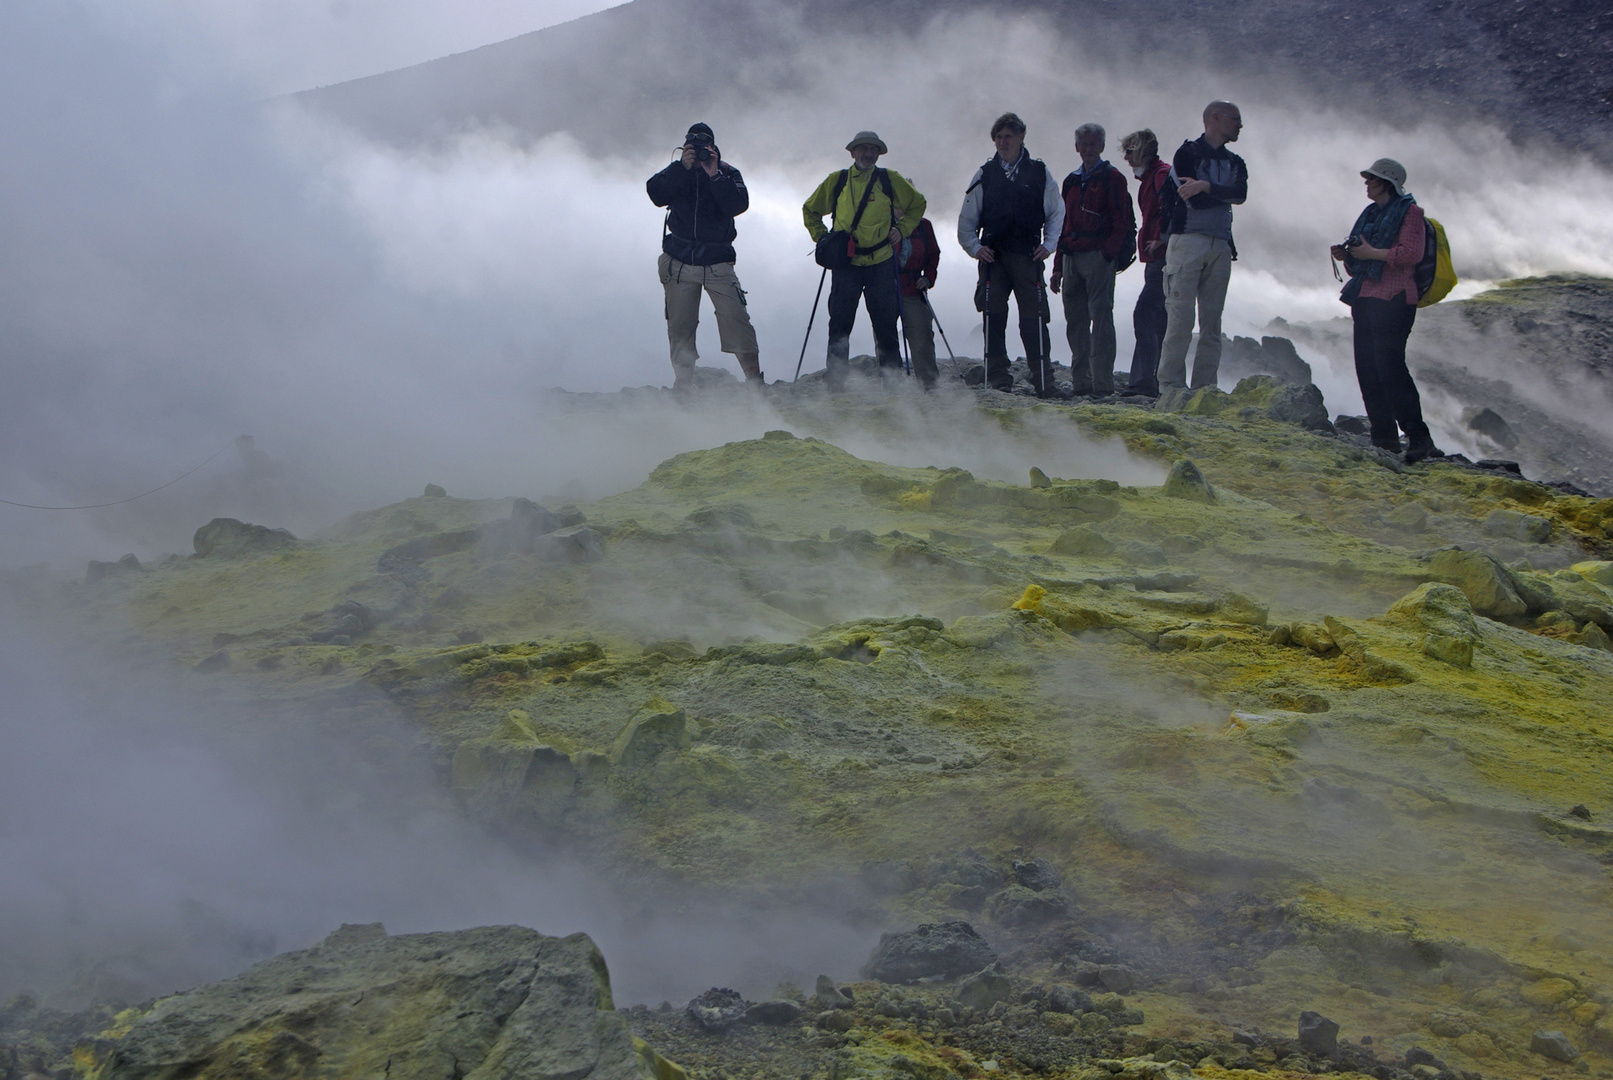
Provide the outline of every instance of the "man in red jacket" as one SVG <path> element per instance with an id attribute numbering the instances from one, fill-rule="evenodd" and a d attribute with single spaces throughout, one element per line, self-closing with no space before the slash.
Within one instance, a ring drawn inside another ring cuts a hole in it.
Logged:
<path id="1" fill-rule="evenodd" d="M 1174 186 L 1170 182 L 1170 164 L 1159 158 L 1157 137 L 1149 128 L 1126 135 L 1121 144 L 1125 159 L 1139 182 L 1137 201 L 1142 213 L 1137 238 L 1137 256 L 1144 269 L 1144 284 L 1133 313 L 1135 344 L 1127 392 L 1158 398 L 1157 367 L 1167 323 L 1163 282 L 1166 241 L 1162 228 L 1167 211 L 1166 200 L 1175 196 Z"/>
<path id="2" fill-rule="evenodd" d="M 1114 282 L 1124 250 L 1130 246 L 1136 228 L 1125 178 L 1101 157 L 1107 139 L 1103 127 L 1095 123 L 1085 123 L 1075 130 L 1075 146 L 1083 165 L 1064 179 L 1062 190 L 1065 207 L 1063 230 L 1057 246 L 1059 255 L 1050 284 L 1053 293 L 1062 291 L 1068 342 L 1071 350 L 1072 390 L 1076 395 L 1105 396 L 1113 393 L 1116 344 L 1113 315 Z"/>
<path id="3" fill-rule="evenodd" d="M 925 294 L 936 282 L 939 259 L 939 249 L 931 223 L 924 217 L 910 236 L 901 240 L 897 254 L 902 304 L 902 325 L 911 351 L 913 374 L 919 378 L 924 390 L 932 390 L 938 377 L 934 338 L 933 315 Z"/>

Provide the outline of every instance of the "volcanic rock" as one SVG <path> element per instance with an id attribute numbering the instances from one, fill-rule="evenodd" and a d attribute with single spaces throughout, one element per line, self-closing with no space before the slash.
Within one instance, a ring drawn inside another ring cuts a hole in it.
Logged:
<path id="1" fill-rule="evenodd" d="M 1188 500 L 1208 504 L 1216 501 L 1215 492 L 1196 464 L 1192 460 L 1182 459 L 1173 463 L 1172 467 L 1163 487 L 1163 493 L 1168 497 Z"/>
<path id="2" fill-rule="evenodd" d="M 1301 1047 L 1308 1053 L 1329 1058 L 1336 1056 L 1339 1024 L 1313 1011 L 1305 1011 L 1300 1014 L 1298 1025 L 1298 1040 Z"/>
<path id="3" fill-rule="evenodd" d="M 447 496 L 446 490 L 442 487 L 433 483 L 429 483 L 424 487 L 423 497 L 434 498 L 443 498 Z"/>
<path id="4" fill-rule="evenodd" d="M 1482 528 L 1485 535 L 1536 544 L 1545 542 L 1551 535 L 1552 523 L 1547 519 L 1503 508 L 1494 511 L 1484 520 Z"/>
<path id="5" fill-rule="evenodd" d="M 215 518 L 197 530 L 193 538 L 193 544 L 197 557 L 237 557 L 256 553 L 288 550 L 298 546 L 298 539 L 286 529 L 273 529 L 228 518 Z"/>
<path id="6" fill-rule="evenodd" d="M 851 1009 L 855 1004 L 855 999 L 849 991 L 838 987 L 827 975 L 820 974 L 816 979 L 814 1000 L 823 1009 Z"/>
<path id="7" fill-rule="evenodd" d="M 1384 516 L 1385 523 L 1405 532 L 1416 533 L 1425 532 L 1428 526 L 1429 514 L 1425 507 L 1415 501 L 1402 504 Z"/>
<path id="8" fill-rule="evenodd" d="M 1034 892 L 1057 887 L 1061 881 L 1056 869 L 1045 859 L 1037 858 L 1030 860 L 1013 860 L 1011 868 L 1016 883 Z"/>
<path id="9" fill-rule="evenodd" d="M 1092 1011 L 1093 1005 L 1091 997 L 1083 991 L 1071 986 L 1056 985 L 1049 991 L 1046 1001 L 1046 1008 L 1052 1011 L 1075 1015 Z"/>
<path id="10" fill-rule="evenodd" d="M 1518 437 L 1506 420 L 1492 409 L 1484 407 L 1467 420 L 1467 428 L 1485 436 L 1504 449 L 1509 450 L 1515 449 L 1519 443 Z"/>
<path id="11" fill-rule="evenodd" d="M 744 999 L 738 992 L 727 988 L 712 988 L 693 999 L 686 1005 L 686 1013 L 708 1031 L 719 1031 L 724 1030 L 744 1020 L 752 1004 Z"/>
<path id="12" fill-rule="evenodd" d="M 377 625 L 378 617 L 373 610 L 356 600 L 347 600 L 326 612 L 324 616 L 328 621 L 325 626 L 310 635 L 310 640 L 319 643 L 329 643 L 339 636 L 345 637 L 349 643 L 354 639 L 370 631 Z"/>
<path id="13" fill-rule="evenodd" d="M 910 931 L 883 934 L 864 969 L 864 976 L 881 982 L 904 983 L 931 976 L 953 977 L 979 971 L 997 960 L 991 949 L 968 922 L 954 921 L 940 924 L 922 924 Z"/>
<path id="14" fill-rule="evenodd" d="M 1002 971 L 1000 963 L 994 961 L 990 966 L 960 980 L 955 989 L 956 1000 L 966 1007 L 983 1011 L 1000 1002 L 1009 1000 L 1013 994 L 1013 984 L 1007 975 Z"/>
<path id="15" fill-rule="evenodd" d="M 1079 556 L 1092 556 L 1103 557 L 1114 553 L 1116 549 L 1115 543 L 1092 529 L 1090 525 L 1082 524 L 1066 530 L 1055 539 L 1050 548 L 1052 553 Z"/>
<path id="16" fill-rule="evenodd" d="M 1581 1056 L 1579 1051 L 1562 1032 L 1537 1030 L 1532 1034 L 1530 1047 L 1531 1051 L 1553 1060 L 1564 1062 L 1572 1062 Z"/>
<path id="17" fill-rule="evenodd" d="M 1527 607 L 1519 596 L 1509 572 L 1491 556 L 1458 548 L 1449 548 L 1437 552 L 1429 563 L 1429 574 L 1437 580 L 1456 586 L 1467 596 L 1473 612 L 1501 619 L 1513 618 L 1525 614 Z"/>
<path id="18" fill-rule="evenodd" d="M 803 1010 L 797 1002 L 786 999 L 777 999 L 751 1005 L 745 1010 L 744 1021 L 751 1024 L 780 1025 L 792 1023 L 799 1019 Z"/>
<path id="19" fill-rule="evenodd" d="M 1479 634 L 1468 599 L 1461 590 L 1452 585 L 1431 582 L 1424 584 L 1391 606 L 1388 614 L 1416 621 L 1426 632 L 1419 643 L 1423 653 L 1458 667 L 1471 667 L 1474 644 L 1479 640 Z"/>
<path id="20" fill-rule="evenodd" d="M 676 752 L 688 748 L 690 740 L 684 711 L 661 698 L 651 698 L 624 727 L 614 742 L 611 753 L 612 761 L 619 766 L 630 768 L 647 766 L 666 751 Z"/>
<path id="21" fill-rule="evenodd" d="M 144 568 L 133 553 L 128 553 L 115 562 L 89 561 L 84 582 L 91 583 L 122 574 L 143 572 Z"/>
<path id="22" fill-rule="evenodd" d="M 588 936 L 548 937 L 522 927 L 504 926 L 390 937 L 344 929 L 311 950 L 280 955 L 232 979 L 161 1000 L 121 1036 L 91 1044 L 95 1075 L 102 1080 L 141 1080 L 180 1075 L 200 1080 L 245 1076 L 345 1075 L 386 1076 L 393 1080 L 434 1080 L 453 1075 L 502 1080 L 536 1077 L 588 1076 L 591 1080 L 636 1080 L 683 1073 L 640 1043 L 613 1009 L 604 960 Z"/>
<path id="23" fill-rule="evenodd" d="M 1014 883 L 991 897 L 987 905 L 988 912 L 994 920 L 1006 926 L 1023 927 L 1034 926 L 1067 917 L 1068 907 L 1063 897 L 1053 890 L 1039 892 Z"/>
<path id="24" fill-rule="evenodd" d="M 577 563 L 598 561 L 604 554 L 603 537 L 594 529 L 580 525 L 551 532 L 536 539 L 533 544 L 532 550 L 535 555 L 548 561 Z"/>

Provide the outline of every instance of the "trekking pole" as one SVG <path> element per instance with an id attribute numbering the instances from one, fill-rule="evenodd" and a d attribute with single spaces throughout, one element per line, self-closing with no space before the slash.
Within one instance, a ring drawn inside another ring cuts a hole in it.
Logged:
<path id="1" fill-rule="evenodd" d="M 982 361 L 984 376 L 984 385 L 990 387 L 989 368 L 989 319 L 990 297 L 990 277 L 988 272 L 986 279 L 983 297 L 982 324 L 983 340 L 982 350 L 983 354 Z M 981 269 L 989 269 L 983 265 Z"/>
<path id="2" fill-rule="evenodd" d="M 928 290 L 921 290 L 921 295 L 933 321 L 942 338 L 950 358 L 960 379 L 964 377 L 960 364 L 953 351 L 931 303 L 928 297 Z"/>
<path id="3" fill-rule="evenodd" d="M 795 376 L 791 383 L 798 381 L 801 370 L 804 363 L 804 357 L 817 309 L 821 300 L 821 295 L 828 270 L 826 266 L 820 275 L 820 281 L 805 336 Z"/>
<path id="4" fill-rule="evenodd" d="M 910 353 L 910 345 L 905 315 L 905 302 L 902 292 L 900 274 L 900 257 L 893 257 L 892 262 L 895 269 L 893 280 L 895 286 L 900 325 L 902 354 L 904 374 L 911 376 L 912 372 Z"/>
<path id="5" fill-rule="evenodd" d="M 1050 396 L 1055 389 L 1050 351 L 1050 304 L 1045 282 L 1039 269 L 1039 293 L 1041 324 L 1041 342 L 1042 354 L 1040 360 L 1040 376 L 1038 380 L 1043 386 L 1045 394 Z"/>

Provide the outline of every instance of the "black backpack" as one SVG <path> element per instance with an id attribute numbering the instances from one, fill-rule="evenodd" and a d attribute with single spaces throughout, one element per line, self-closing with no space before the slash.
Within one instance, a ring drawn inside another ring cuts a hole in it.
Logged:
<path id="1" fill-rule="evenodd" d="M 874 185 L 871 179 L 859 204 L 849 230 L 831 230 L 818 241 L 815 253 L 816 264 L 831 270 L 850 268 L 854 256 L 869 254 L 889 245 L 889 236 L 866 248 L 855 245 L 853 238 L 873 193 Z M 892 207 L 893 219 L 896 213 L 893 189 L 886 169 L 876 168 L 875 173 Z M 831 216 L 838 203 L 839 197 L 849 180 L 850 169 L 842 171 L 831 196 Z"/>

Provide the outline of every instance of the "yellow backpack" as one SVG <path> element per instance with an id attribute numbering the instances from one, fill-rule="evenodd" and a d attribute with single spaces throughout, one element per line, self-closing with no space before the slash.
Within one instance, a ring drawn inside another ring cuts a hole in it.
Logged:
<path id="1" fill-rule="evenodd" d="M 1422 308 L 1432 306 L 1447 296 L 1458 281 L 1452 262 L 1448 241 L 1443 227 L 1437 220 L 1425 216 L 1426 239 L 1424 256 L 1414 270 L 1414 279 L 1419 292 L 1417 307 Z"/>

